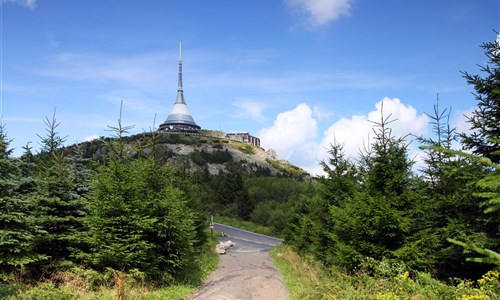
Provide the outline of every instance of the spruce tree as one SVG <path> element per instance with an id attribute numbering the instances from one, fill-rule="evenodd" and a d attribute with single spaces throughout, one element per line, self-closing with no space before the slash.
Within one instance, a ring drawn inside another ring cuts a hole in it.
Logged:
<path id="1" fill-rule="evenodd" d="M 82 144 L 75 145 L 73 153 L 69 156 L 68 160 L 70 167 L 70 172 L 69 177 L 74 184 L 75 188 L 74 192 L 78 198 L 85 198 L 89 192 L 90 178 L 91 174 L 89 169 L 90 159 L 84 158 Z"/>
<path id="2" fill-rule="evenodd" d="M 77 256 L 89 262 L 95 267 L 102 269 L 107 267 L 126 271 L 136 267 L 142 266 L 148 262 L 148 253 L 153 246 L 144 239 L 145 232 L 152 227 L 154 220 L 150 218 L 144 218 L 145 205 L 140 196 L 142 190 L 139 186 L 142 182 L 139 171 L 133 168 L 131 161 L 127 157 L 127 150 L 124 138 L 131 126 L 123 127 L 119 118 L 118 127 L 109 127 L 116 135 L 115 139 L 110 141 L 106 146 L 108 153 L 106 164 L 99 167 L 95 176 L 92 180 L 91 192 L 88 199 L 89 214 L 85 219 L 85 224 L 88 228 L 88 233 L 83 237 L 88 245 L 90 253 L 81 253 Z"/>
<path id="3" fill-rule="evenodd" d="M 42 151 L 36 158 L 37 169 L 36 176 L 36 190 L 32 197 L 35 208 L 34 214 L 38 223 L 46 233 L 37 242 L 37 251 L 49 257 L 49 267 L 55 267 L 67 264 L 72 260 L 71 254 L 74 243 L 73 237 L 75 232 L 82 229 L 82 218 L 85 213 L 85 202 L 77 196 L 75 184 L 71 178 L 71 167 L 62 150 L 65 139 L 60 137 L 57 129 L 60 124 L 56 121 L 55 110 L 52 119 L 45 118 L 47 135 L 41 138 Z"/>
<path id="4" fill-rule="evenodd" d="M 288 216 L 287 225 L 284 231 L 284 235 L 286 242 L 292 246 L 296 251 L 304 255 L 310 255 L 328 264 L 332 262 L 326 255 L 328 253 L 332 254 L 331 241 L 324 242 L 323 238 L 331 234 L 328 230 L 329 225 L 322 222 L 325 218 L 325 213 L 326 201 L 317 192 L 313 195 L 299 195 L 297 200 Z"/>
<path id="5" fill-rule="evenodd" d="M 482 47 L 488 59 L 486 66 L 480 66 L 480 71 L 484 73 L 482 78 L 478 73 L 474 75 L 467 72 L 462 72 L 468 84 L 472 85 L 475 91 L 474 95 L 479 105 L 468 119 L 471 126 L 472 133 L 468 134 L 464 133 L 461 134 L 463 149 L 470 150 L 476 155 L 489 158 L 493 163 L 500 164 L 500 35 L 497 35 L 497 41 L 484 43 Z"/>
<path id="6" fill-rule="evenodd" d="M 344 148 L 344 144 L 340 144 L 335 141 L 330 147 L 328 151 L 329 157 L 328 161 L 323 161 L 320 163 L 326 176 L 321 176 L 319 179 L 321 186 L 320 192 L 322 193 L 322 197 L 325 198 L 330 205 L 341 206 L 344 200 L 352 197 L 358 188 L 357 180 L 358 174 L 356 167 L 349 159 L 345 157 Z"/>
<path id="7" fill-rule="evenodd" d="M 457 142 L 458 135 L 455 132 L 456 128 L 451 128 L 449 120 L 451 111 L 451 108 L 447 108 L 442 111 L 439 107 L 439 96 L 437 96 L 436 103 L 433 110 L 433 114 L 425 113 L 429 118 L 435 137 L 433 138 L 418 137 L 418 141 L 423 145 L 427 146 L 433 146 L 442 147 L 450 150 L 453 142 Z M 452 162 L 452 156 L 437 150 L 430 148 L 426 148 L 426 157 L 424 157 L 425 167 L 421 170 L 424 175 L 426 180 L 434 190 L 442 190 L 447 188 L 447 182 L 443 182 L 443 166 L 448 163 Z"/>
<path id="8" fill-rule="evenodd" d="M 136 168 L 141 169 L 142 187 L 141 198 L 146 207 L 144 218 L 151 218 L 153 222 L 152 226 L 145 228 L 145 240 L 152 245 L 151 251 L 148 255 L 149 259 L 148 274 L 157 278 L 175 276 L 189 265 L 192 269 L 197 267 L 194 261 L 195 255 L 200 253 L 201 247 L 206 241 L 206 226 L 202 227 L 205 232 L 200 235 L 198 224 L 203 220 L 199 211 L 191 208 L 189 195 L 177 186 L 174 170 L 167 166 L 160 167 L 153 163 L 152 158 L 135 161 Z M 189 184 L 183 188 L 189 188 Z"/>
<path id="9" fill-rule="evenodd" d="M 255 205 L 250 200 L 247 189 L 244 185 L 241 172 L 237 170 L 230 170 L 228 173 L 220 172 L 217 178 L 217 200 L 221 207 L 221 210 L 228 216 L 236 216 L 244 220 L 249 220 L 252 211 Z"/>
<path id="10" fill-rule="evenodd" d="M 486 171 L 480 179 L 476 179 L 470 177 L 469 187 L 476 187 L 473 194 L 476 198 L 476 211 L 483 209 L 485 214 L 474 216 L 461 220 L 461 226 L 458 230 L 452 231 L 448 231 L 447 241 L 453 244 L 464 248 L 464 255 L 455 255 L 451 259 L 460 259 L 461 261 L 458 265 L 462 266 L 458 275 L 465 277 L 478 277 L 485 273 L 489 268 L 488 264 L 497 268 L 500 266 L 500 202 L 500 189 L 499 185 L 500 173 L 500 164 L 495 164 L 488 158 L 481 157 L 460 151 L 435 146 L 430 149 L 443 152 L 448 155 L 461 157 L 485 167 L 484 170 Z M 480 254 L 483 257 L 470 257 L 470 253 Z M 466 264 L 465 261 L 486 264 L 480 265 L 470 263 Z M 478 199 L 485 198 L 487 201 L 481 203 Z M 444 266 L 447 270 L 450 266 Z"/>
<path id="11" fill-rule="evenodd" d="M 202 197 L 202 191 L 200 186 L 196 184 L 193 175 L 174 168 L 170 168 L 166 164 L 162 163 L 164 159 L 161 154 L 160 139 L 163 134 L 155 130 L 151 130 L 149 134 L 149 143 L 145 146 L 151 150 L 147 158 L 151 165 L 151 172 L 147 174 L 154 175 L 156 171 L 161 175 L 166 176 L 168 185 L 177 189 L 181 190 L 187 206 L 191 211 L 196 232 L 195 237 L 194 246 L 196 251 L 201 251 L 202 247 L 206 244 L 208 237 L 208 233 L 206 229 L 208 225 L 207 218 L 208 214 L 204 212 L 206 210 L 201 201 Z M 158 185 L 154 177 L 148 178 L 148 183 L 156 185 L 152 190 L 160 190 L 160 185 Z M 153 122 L 152 128 L 157 128 Z M 159 182 L 163 182 L 161 179 Z"/>
<path id="12" fill-rule="evenodd" d="M 201 252 L 208 239 L 206 218 L 202 213 L 199 190 L 190 180 L 187 174 L 167 165 L 161 165 L 161 160 L 159 156 L 159 140 L 161 133 L 157 132 L 150 132 L 148 142 L 145 146 L 149 153 L 140 148 L 137 150 L 141 154 L 135 163 L 139 164 L 142 176 L 143 184 L 142 201 L 147 204 L 146 214 L 155 220 L 151 230 L 146 230 L 146 239 L 154 245 L 150 255 L 151 268 L 149 270 L 149 275 L 159 279 L 199 271 L 199 266 L 194 258 Z"/>
<path id="13" fill-rule="evenodd" d="M 155 154 L 147 158 L 141 148 L 134 148 L 126 143 L 125 135 L 132 126 L 122 126 L 120 118 L 117 127 L 110 127 L 116 137 L 106 145 L 107 151 L 106 164 L 100 166 L 93 176 L 91 188 L 88 198 L 89 202 L 89 215 L 84 219 L 89 231 L 82 237 L 88 246 L 88 251 L 81 252 L 78 256 L 97 269 L 111 268 L 126 271 L 136 269 L 144 273 L 150 278 L 157 280 L 170 279 L 178 274 L 188 265 L 196 265 L 194 255 L 196 251 L 194 247 L 198 241 L 195 215 L 190 207 L 187 194 L 177 187 L 178 182 L 172 169 L 158 166 Z"/>
<path id="14" fill-rule="evenodd" d="M 0 124 L 0 272 L 4 273 L 17 272 L 22 272 L 23 267 L 44 258 L 33 251 L 35 237 L 40 234 L 40 230 L 34 225 L 33 221 L 29 216 L 32 209 L 22 193 L 23 178 L 21 173 L 20 164 L 23 164 L 19 159 L 11 158 L 12 149 L 9 149 L 9 142 L 4 124 Z"/>
<path id="15" fill-rule="evenodd" d="M 355 165 L 346 157 L 343 148 L 345 146 L 334 141 L 328 152 L 330 155 L 328 161 L 322 161 L 321 164 L 326 175 L 319 178 L 318 196 L 312 198 L 314 204 L 313 209 L 314 214 L 310 216 L 313 226 L 310 231 L 316 235 L 314 248 L 318 258 L 323 261 L 328 265 L 334 264 L 338 258 L 334 256 L 334 251 L 339 245 L 337 237 L 331 234 L 335 226 L 335 221 L 331 213 L 343 209 L 345 204 L 350 202 L 359 191 L 358 178 L 358 173 Z"/>
<path id="16" fill-rule="evenodd" d="M 338 265 L 351 268 L 356 266 L 364 257 L 371 257 L 376 259 L 389 258 L 394 258 L 396 250 L 403 246 L 406 237 L 410 231 L 412 223 L 411 213 L 412 203 L 417 196 L 412 191 L 413 184 L 411 174 L 412 163 L 407 156 L 407 146 L 403 138 L 397 138 L 392 135 L 392 131 L 388 125 L 393 122 L 390 115 L 385 117 L 382 112 L 380 122 L 373 122 L 375 137 L 371 146 L 372 150 L 363 156 L 362 189 L 351 197 L 345 199 L 341 205 L 331 207 L 331 217 L 333 221 L 332 238 L 335 242 L 334 255 L 334 262 Z"/>
<path id="17" fill-rule="evenodd" d="M 416 215 L 419 221 L 417 225 L 419 230 L 409 240 L 405 249 L 405 256 L 413 255 L 415 261 L 442 278 L 472 275 L 473 265 L 465 263 L 465 258 L 460 248 L 447 242 L 450 235 L 457 237 L 474 236 L 480 239 L 483 231 L 486 217 L 482 214 L 481 201 L 475 194 L 478 190 L 474 183 L 484 174 L 481 166 L 463 157 L 458 157 L 451 153 L 452 144 L 457 141 L 458 136 L 449 124 L 450 109 L 440 110 L 437 101 L 433 114 L 429 114 L 433 128 L 434 138 L 419 138 L 427 155 L 424 160 L 425 164 L 424 171 L 426 186 L 422 189 L 424 197 L 417 203 L 418 209 Z"/>
<path id="18" fill-rule="evenodd" d="M 34 192 L 36 188 L 36 182 L 35 178 L 36 170 L 35 158 L 32 152 L 32 147 L 30 146 L 31 142 L 29 142 L 24 146 L 22 147 L 23 153 L 20 158 L 21 163 L 20 168 L 22 179 L 20 190 L 23 195 L 28 195 Z"/>
<path id="19" fill-rule="evenodd" d="M 366 177 L 364 181 L 365 187 L 369 194 L 376 197 L 384 196 L 400 198 L 401 202 L 400 205 L 405 205 L 405 197 L 400 197 L 407 191 L 410 181 L 412 163 L 407 156 L 407 146 L 403 137 L 393 137 L 392 130 L 389 125 L 397 120 L 391 120 L 391 115 L 385 117 L 382 110 L 380 122 L 372 121 L 374 125 L 373 131 L 375 135 L 374 140 L 371 146 L 371 149 L 363 159 L 366 164 Z"/>

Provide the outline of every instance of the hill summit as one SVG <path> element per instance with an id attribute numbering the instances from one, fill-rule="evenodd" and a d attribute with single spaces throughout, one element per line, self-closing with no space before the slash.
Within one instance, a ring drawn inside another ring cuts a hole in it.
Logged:
<path id="1" fill-rule="evenodd" d="M 220 131 L 201 130 L 195 131 L 148 132 L 125 137 L 130 156 L 138 156 L 140 151 L 145 155 L 152 155 L 153 149 L 156 149 L 154 154 L 160 163 L 172 165 L 180 169 L 191 173 L 198 172 L 207 172 L 212 175 L 216 175 L 222 172 L 226 172 L 230 168 L 236 168 L 250 176 L 268 176 L 291 177 L 301 180 L 310 176 L 305 170 L 293 165 L 287 161 L 278 159 L 275 151 L 271 149 L 267 150 L 255 145 L 232 138 Z M 84 157 L 98 160 L 104 157 L 106 153 L 105 143 L 114 139 L 107 137 L 99 137 L 101 138 L 79 144 Z M 75 145 L 68 148 L 77 147 Z"/>

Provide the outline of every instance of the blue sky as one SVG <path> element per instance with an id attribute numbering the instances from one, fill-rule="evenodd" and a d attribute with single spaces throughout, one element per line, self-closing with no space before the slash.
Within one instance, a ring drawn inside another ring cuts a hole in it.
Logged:
<path id="1" fill-rule="evenodd" d="M 264 148 L 276 150 L 279 156 L 313 173 L 318 172 L 318 161 L 325 159 L 328 146 L 334 139 L 345 144 L 346 153 L 355 159 L 359 148 L 370 141 L 370 120 L 379 120 L 382 101 L 385 113 L 399 119 L 393 124 L 395 134 L 430 135 L 429 121 L 424 112 L 432 112 L 438 92 L 441 108 L 452 107 L 452 124 L 460 130 L 468 130 L 463 117 L 475 107 L 476 102 L 460 71 L 479 73 L 478 64 L 485 64 L 486 58 L 480 46 L 484 42 L 494 41 L 499 27 L 499 0 L 449 0 L 391 1 L 350 0 L 162 1 L 158 0 L 134 1 L 1 0 L 1 114 L 17 156 L 28 141 L 37 149 L 40 135 L 44 135 L 44 118 L 52 115 L 55 108 L 60 132 L 70 144 L 99 136 L 108 136 L 107 125 L 116 125 L 121 101 L 123 101 L 123 123 L 136 125 L 131 134 L 152 128 L 156 114 L 156 125 L 164 122 L 176 98 L 179 40 L 183 45 L 184 96 L 195 121 L 203 128 L 228 132 L 247 131 L 260 137 Z M 412 142 L 412 155 L 417 155 L 417 145 Z"/>

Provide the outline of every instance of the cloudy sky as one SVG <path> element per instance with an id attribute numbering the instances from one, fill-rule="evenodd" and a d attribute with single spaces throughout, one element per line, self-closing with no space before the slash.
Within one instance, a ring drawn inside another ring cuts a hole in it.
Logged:
<path id="1" fill-rule="evenodd" d="M 318 172 L 318 162 L 326 158 L 327 146 L 335 140 L 344 144 L 347 154 L 355 159 L 360 148 L 369 143 L 372 121 L 379 121 L 382 105 L 385 114 L 398 119 L 392 126 L 396 135 L 431 135 L 427 113 L 432 113 L 438 92 L 441 108 L 452 107 L 452 125 L 467 131 L 463 116 L 474 108 L 476 102 L 460 71 L 479 73 L 479 66 L 487 61 L 481 47 L 481 43 L 495 40 L 499 25 L 499 0 L 431 0 L 409 1 L 381 0 L 271 0 L 237 1 L 230 0 L 142 1 L 1 0 L 1 115 L 18 156 L 27 142 L 38 148 L 39 135 L 44 135 L 44 118 L 56 111 L 56 117 L 61 123 L 59 130 L 69 144 L 100 136 L 108 136 L 107 125 L 116 125 L 121 100 L 123 103 L 123 123 L 136 125 L 130 133 L 139 133 L 163 122 L 171 110 L 176 97 L 179 41 L 183 46 L 184 95 L 195 121 L 203 128 L 228 132 L 247 131 L 260 137 L 264 148 L 276 150 L 279 156 L 313 173 Z M 412 143 L 412 155 L 416 154 L 417 144 Z"/>

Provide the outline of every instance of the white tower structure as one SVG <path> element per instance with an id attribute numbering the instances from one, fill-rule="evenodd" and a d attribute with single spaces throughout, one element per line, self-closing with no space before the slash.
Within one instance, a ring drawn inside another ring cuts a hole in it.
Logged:
<path id="1" fill-rule="evenodd" d="M 179 43 L 179 67 L 178 84 L 177 97 L 173 107 L 170 113 L 165 122 L 162 123 L 159 127 L 158 131 L 179 130 L 198 130 L 202 128 L 195 123 L 195 122 L 189 111 L 183 95 L 182 74 L 182 50 L 181 43 Z"/>

